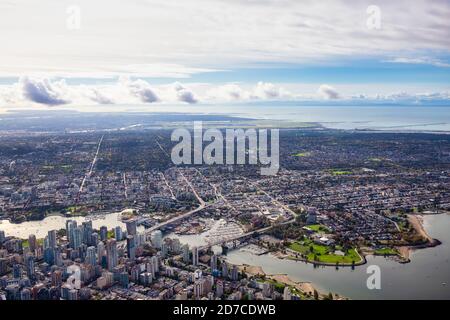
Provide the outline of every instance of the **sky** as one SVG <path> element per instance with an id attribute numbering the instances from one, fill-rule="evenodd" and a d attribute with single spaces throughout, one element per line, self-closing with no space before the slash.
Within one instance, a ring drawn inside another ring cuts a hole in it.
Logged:
<path id="1" fill-rule="evenodd" d="M 450 4 L 448 0 L 349 1 L 341 0 L 185 0 L 181 1 L 167 0 L 70 0 L 1 0 L 0 5 L 0 108 L 26 107 L 33 106 L 144 104 L 203 104 L 294 101 L 306 103 L 332 103 L 347 101 L 358 103 L 450 104 Z"/>

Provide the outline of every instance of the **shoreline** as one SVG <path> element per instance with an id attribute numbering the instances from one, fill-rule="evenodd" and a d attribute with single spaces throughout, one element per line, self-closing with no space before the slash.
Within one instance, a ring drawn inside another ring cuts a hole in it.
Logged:
<path id="1" fill-rule="evenodd" d="M 313 283 L 309 281 L 295 281 L 290 278 L 288 274 L 269 274 L 265 272 L 261 266 L 256 266 L 245 264 L 241 264 L 243 265 L 238 265 L 239 270 L 251 276 L 264 276 L 269 279 L 274 280 L 277 282 L 294 287 L 300 291 L 306 294 L 313 295 L 315 290 L 321 295 L 326 295 L 315 287 Z M 333 296 L 340 297 L 339 295 L 333 294 Z"/>
<path id="2" fill-rule="evenodd" d="M 408 214 L 408 220 L 412 226 L 416 231 L 425 241 L 425 243 L 416 245 L 407 245 L 398 247 L 400 256 L 406 261 L 402 263 L 407 263 L 411 261 L 410 257 L 412 253 L 416 250 L 430 248 L 435 247 L 441 244 L 440 240 L 433 238 L 428 234 L 424 227 L 424 214 Z M 446 214 L 444 213 L 435 213 L 438 214 Z"/>
<path id="3" fill-rule="evenodd" d="M 433 238 L 428 234 L 424 227 L 424 223 L 423 218 L 424 214 L 418 215 L 408 215 L 408 219 L 413 227 L 426 241 L 425 243 L 417 245 L 403 246 L 397 247 L 401 260 L 397 263 L 407 263 L 411 262 L 410 256 L 413 251 L 420 249 L 424 249 L 434 247 L 440 245 L 441 241 Z M 322 296 L 325 295 L 310 281 L 302 281 L 298 282 L 291 279 L 288 274 L 266 274 L 261 266 L 253 266 L 245 264 L 238 266 L 242 271 L 250 275 L 263 275 L 269 278 L 286 285 L 291 285 L 303 292 L 308 293 L 316 291 Z M 358 250 L 356 251 L 362 259 L 357 265 L 355 262 L 355 266 L 361 266 L 367 263 L 366 254 L 362 253 Z M 317 263 L 315 265 L 322 265 L 328 267 L 335 267 L 335 264 Z M 288 257 L 280 256 L 280 254 L 274 254 L 275 257 L 279 259 L 284 259 Z M 335 298 L 346 298 L 339 295 L 339 293 L 332 293 Z M 311 262 L 298 259 L 292 259 L 292 261 L 302 261 L 311 264 L 315 264 Z M 342 264 L 338 267 L 351 267 L 351 265 L 346 265 Z M 444 212 L 437 214 L 445 214 Z"/>
<path id="4" fill-rule="evenodd" d="M 426 231 L 423 225 L 424 223 L 423 219 L 423 215 L 417 215 L 407 214 L 408 220 L 415 230 L 424 238 L 428 241 L 431 242 L 433 239 Z"/>
<path id="5" fill-rule="evenodd" d="M 27 239 L 30 234 L 34 234 L 42 238 L 46 236 L 48 230 L 57 230 L 65 228 L 65 221 L 70 220 L 75 220 L 81 223 L 85 221 L 92 221 L 94 225 L 98 228 L 105 223 L 109 227 L 107 228 L 113 227 L 122 222 L 116 218 L 118 212 L 111 212 L 104 214 L 96 214 L 85 216 L 65 216 L 62 214 L 53 214 L 45 217 L 44 219 L 40 220 L 25 221 L 20 223 L 15 223 L 7 219 L 0 220 L 0 230 L 4 230 L 6 235 L 22 239 Z"/>
<path id="6" fill-rule="evenodd" d="M 113 210 L 105 210 L 103 211 L 99 210 L 101 211 L 92 212 L 78 213 L 70 214 L 62 212 L 53 211 L 46 214 L 45 215 L 42 219 L 26 219 L 22 221 L 19 221 L 12 219 L 9 217 L 0 216 L 0 222 L 3 221 L 8 221 L 10 224 L 19 225 L 23 223 L 32 222 L 41 222 L 48 218 L 58 216 L 56 217 L 69 218 L 85 218 L 102 216 L 113 213 L 117 212 Z M 120 213 L 122 212 L 120 211 L 116 211 Z"/>

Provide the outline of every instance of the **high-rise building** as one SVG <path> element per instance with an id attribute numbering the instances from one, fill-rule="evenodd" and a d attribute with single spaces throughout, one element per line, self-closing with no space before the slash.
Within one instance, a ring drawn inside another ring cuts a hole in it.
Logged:
<path id="1" fill-rule="evenodd" d="M 117 241 L 121 241 L 123 237 L 123 233 L 121 228 L 120 226 L 116 226 L 114 230 L 114 237 Z"/>
<path id="2" fill-rule="evenodd" d="M 82 244 L 83 236 L 83 232 L 82 227 L 78 227 L 74 229 L 73 230 L 73 231 L 71 239 L 73 238 L 73 248 L 76 249 L 80 248 L 80 247 Z"/>
<path id="3" fill-rule="evenodd" d="M 212 271 L 215 270 L 217 270 L 217 255 L 215 254 L 214 253 L 211 257 L 210 266 Z"/>
<path id="4" fill-rule="evenodd" d="M 4 258 L 0 258 L 0 275 L 3 275 L 7 273 L 8 271 L 8 259 Z"/>
<path id="5" fill-rule="evenodd" d="M 173 239 L 171 243 L 171 247 L 170 250 L 174 253 L 179 254 L 181 251 L 181 245 L 180 240 L 176 238 L 177 239 Z"/>
<path id="6" fill-rule="evenodd" d="M 107 285 L 110 286 L 114 283 L 114 274 L 111 272 L 104 272 L 102 275 L 106 280 Z"/>
<path id="7" fill-rule="evenodd" d="M 216 296 L 220 298 L 221 297 L 222 297 L 224 290 L 223 282 L 221 281 L 217 281 L 216 286 L 216 293 L 215 291 Z"/>
<path id="8" fill-rule="evenodd" d="M 24 301 L 31 300 L 31 290 L 27 289 L 29 288 L 25 288 L 21 290 L 20 295 L 20 300 Z"/>
<path id="9" fill-rule="evenodd" d="M 91 241 L 90 245 L 97 246 L 99 241 L 99 237 L 98 233 L 94 232 L 91 235 Z"/>
<path id="10" fill-rule="evenodd" d="M 75 227 L 77 223 L 75 220 L 69 220 L 71 219 L 67 220 L 66 219 L 65 225 L 66 223 L 66 231 L 68 232 L 70 228 L 70 225 L 73 223 L 75 223 Z"/>
<path id="11" fill-rule="evenodd" d="M 16 279 L 21 279 L 22 277 L 22 266 L 19 264 L 14 264 L 13 267 L 13 278 Z"/>
<path id="12" fill-rule="evenodd" d="M 70 224 L 75 221 L 71 220 L 66 220 L 65 224 L 66 226 L 67 240 L 71 240 L 69 238 L 69 234 Z"/>
<path id="13" fill-rule="evenodd" d="M 74 289 L 72 289 L 68 291 L 68 295 L 67 300 L 79 300 L 78 295 L 78 290 Z"/>
<path id="14" fill-rule="evenodd" d="M 130 277 L 132 282 L 137 283 L 139 282 L 139 276 L 141 272 L 140 266 L 136 265 L 132 267 L 130 271 Z"/>
<path id="15" fill-rule="evenodd" d="M 36 237 L 34 234 L 30 234 L 28 238 L 28 242 L 30 251 L 33 253 L 35 252 L 37 246 L 37 242 Z"/>
<path id="16" fill-rule="evenodd" d="M 167 256 L 168 252 L 168 247 L 167 243 L 163 242 L 161 245 L 161 257 L 164 258 Z"/>
<path id="17" fill-rule="evenodd" d="M 6 300 L 20 300 L 20 288 L 18 284 L 14 283 L 13 284 L 9 284 L 5 289 L 6 293 Z"/>
<path id="18" fill-rule="evenodd" d="M 153 274 L 154 277 L 156 273 L 159 273 L 159 260 L 158 256 L 152 256 L 150 259 L 153 270 L 152 274 Z"/>
<path id="19" fill-rule="evenodd" d="M 205 279 L 204 286 L 204 294 L 207 294 L 211 292 L 214 284 L 214 277 L 210 275 L 207 275 Z"/>
<path id="20" fill-rule="evenodd" d="M 228 264 L 225 262 L 223 262 L 222 265 L 222 276 L 223 278 L 227 278 L 228 276 Z"/>
<path id="21" fill-rule="evenodd" d="M 119 276 L 119 281 L 120 285 L 124 288 L 128 288 L 129 284 L 129 276 L 127 272 L 121 272 Z"/>
<path id="22" fill-rule="evenodd" d="M 199 280 L 197 280 L 194 284 L 194 295 L 195 299 L 200 299 L 200 298 L 203 294 L 203 281 Z"/>
<path id="23" fill-rule="evenodd" d="M 135 237 L 132 235 L 128 235 L 127 238 L 127 254 L 129 259 L 134 260 L 136 256 L 136 248 Z"/>
<path id="24" fill-rule="evenodd" d="M 199 262 L 199 258 L 198 249 L 195 245 L 192 249 L 192 265 L 197 266 Z"/>
<path id="25" fill-rule="evenodd" d="M 96 248 L 93 246 L 91 246 L 87 248 L 86 254 L 85 263 L 94 266 L 96 265 Z"/>
<path id="26" fill-rule="evenodd" d="M 108 230 L 106 226 L 101 226 L 100 229 L 100 240 L 102 241 L 106 241 L 108 237 Z"/>
<path id="27" fill-rule="evenodd" d="M 56 248 L 57 244 L 56 237 L 56 230 L 51 230 L 49 231 L 48 232 L 48 243 L 49 247 L 53 249 Z"/>
<path id="28" fill-rule="evenodd" d="M 100 241 L 97 246 L 97 260 L 98 264 L 100 264 L 102 263 L 102 259 L 105 254 L 105 247 L 104 243 Z"/>
<path id="29" fill-rule="evenodd" d="M 272 295 L 273 289 L 273 284 L 266 282 L 265 281 L 262 285 L 262 294 L 266 297 L 270 297 Z"/>
<path id="30" fill-rule="evenodd" d="M 56 248 L 55 250 L 54 248 L 54 264 L 58 266 L 62 266 L 63 262 L 63 260 L 61 250 L 60 248 Z"/>
<path id="31" fill-rule="evenodd" d="M 188 244 L 184 244 L 182 248 L 183 257 L 183 261 L 186 263 L 189 263 L 190 261 L 190 255 L 189 246 Z"/>
<path id="32" fill-rule="evenodd" d="M 62 271 L 60 270 L 55 270 L 51 275 L 51 280 L 52 286 L 57 287 L 61 287 L 63 282 L 62 281 Z"/>
<path id="33" fill-rule="evenodd" d="M 157 230 L 151 233 L 151 240 L 152 246 L 158 249 L 160 249 L 162 244 L 162 232 L 159 230 Z"/>
<path id="34" fill-rule="evenodd" d="M 146 236 L 145 232 L 138 232 L 135 236 L 134 234 L 136 247 L 140 247 L 144 245 L 146 241 Z"/>
<path id="35" fill-rule="evenodd" d="M 237 281 L 238 279 L 238 269 L 236 265 L 233 265 L 230 276 L 230 279 L 233 281 Z"/>
<path id="36" fill-rule="evenodd" d="M 137 220 L 133 218 L 134 219 L 128 219 L 130 220 L 126 221 L 127 234 L 130 235 L 136 235 L 137 233 Z"/>
<path id="37" fill-rule="evenodd" d="M 153 277 L 151 273 L 147 272 L 143 273 L 142 272 L 139 276 L 139 280 L 140 284 L 144 286 L 148 286 L 152 283 L 153 279 Z"/>
<path id="38" fill-rule="evenodd" d="M 46 247 L 44 251 L 44 261 L 50 265 L 56 264 L 55 263 L 55 249 L 53 249 L 49 247 Z M 48 240 L 48 237 L 47 238 Z"/>
<path id="39" fill-rule="evenodd" d="M 92 242 L 92 238 L 93 228 L 92 221 L 86 221 L 82 223 L 82 243 L 83 243 L 87 245 L 94 245 Z"/>
<path id="40" fill-rule="evenodd" d="M 27 275 L 29 279 L 34 279 L 35 277 L 35 258 L 33 254 L 30 253 L 26 255 L 25 259 L 25 263 L 27 271 Z"/>
<path id="41" fill-rule="evenodd" d="M 286 300 L 291 300 L 292 298 L 292 296 L 290 288 L 287 286 L 285 286 L 283 294 L 283 299 Z"/>
<path id="42" fill-rule="evenodd" d="M 66 223 L 66 233 L 67 239 L 69 242 L 69 246 L 73 248 L 73 231 L 76 227 L 77 229 L 77 222 L 73 220 L 67 220 Z"/>
<path id="43" fill-rule="evenodd" d="M 108 240 L 106 245 L 107 257 L 107 266 L 108 270 L 112 271 L 114 267 L 118 266 L 118 257 L 117 244 L 116 240 L 112 239 L 111 239 L 109 240 Z"/>

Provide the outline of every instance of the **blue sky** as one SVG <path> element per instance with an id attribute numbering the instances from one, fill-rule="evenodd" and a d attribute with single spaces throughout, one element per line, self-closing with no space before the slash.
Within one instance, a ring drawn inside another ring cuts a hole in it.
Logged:
<path id="1" fill-rule="evenodd" d="M 365 83 L 369 84 L 378 83 L 419 83 L 424 84 L 428 83 L 450 85 L 450 68 L 423 64 L 411 64 L 387 62 L 380 61 L 376 58 L 372 60 L 348 61 L 342 62 L 337 65 L 333 64 L 325 65 L 313 65 L 307 66 L 303 65 L 269 64 L 261 67 L 243 68 L 226 71 L 222 71 L 198 74 L 191 77 L 190 81 L 197 82 L 255 82 L 263 80 L 282 83 L 309 82 L 318 83 L 322 82 L 338 84 L 343 83 Z M 165 79 L 160 78 L 156 81 L 164 81 Z"/>
<path id="2" fill-rule="evenodd" d="M 336 84 L 367 83 L 365 84 L 390 83 L 394 84 L 399 83 L 433 84 L 450 85 L 450 67 L 442 67 L 426 64 L 410 64 L 381 61 L 377 58 L 349 61 L 342 61 L 338 63 L 330 63 L 326 65 L 308 65 L 273 63 L 269 63 L 259 66 L 254 66 L 242 68 L 231 68 L 227 70 L 222 70 L 193 74 L 182 81 L 187 83 L 192 82 L 220 83 L 243 82 L 254 83 L 260 81 L 266 81 L 282 83 L 319 83 L 323 82 Z M 115 82 L 118 78 L 113 76 L 109 78 L 95 78 L 71 77 L 67 78 L 67 82 L 73 84 L 84 84 L 107 83 Z M 180 78 L 170 77 L 139 77 L 155 84 L 163 84 L 172 81 L 176 81 Z M 18 81 L 19 77 L 1 77 L 0 84 L 11 84 Z M 449 57 L 439 61 L 450 61 Z"/>

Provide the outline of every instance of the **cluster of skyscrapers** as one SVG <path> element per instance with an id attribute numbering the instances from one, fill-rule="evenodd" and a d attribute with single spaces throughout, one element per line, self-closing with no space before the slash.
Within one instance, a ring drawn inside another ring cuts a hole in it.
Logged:
<path id="1" fill-rule="evenodd" d="M 35 235 L 29 235 L 28 240 L 19 239 L 14 237 L 8 237 L 0 230 L 0 297 L 8 300 L 51 299 L 62 299 L 73 300 L 99 298 L 110 298 L 117 295 L 114 290 L 127 289 L 119 292 L 135 293 L 140 299 L 145 290 L 147 295 L 155 299 L 154 287 L 159 289 L 157 297 L 161 299 L 180 299 L 221 298 L 224 293 L 224 280 L 234 282 L 239 280 L 239 273 L 236 266 L 231 267 L 210 251 L 180 243 L 179 239 L 164 238 L 160 230 L 154 231 L 148 235 L 144 232 L 138 232 L 136 220 L 132 219 L 126 222 L 126 230 L 119 226 L 109 231 L 105 225 L 96 230 L 93 228 L 92 221 L 85 221 L 80 224 L 73 220 L 67 220 L 65 229 L 49 231 L 43 239 L 37 239 Z"/>

